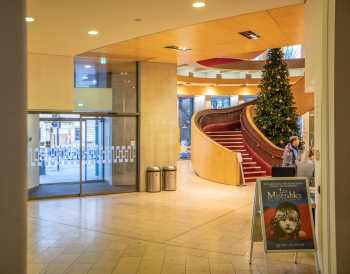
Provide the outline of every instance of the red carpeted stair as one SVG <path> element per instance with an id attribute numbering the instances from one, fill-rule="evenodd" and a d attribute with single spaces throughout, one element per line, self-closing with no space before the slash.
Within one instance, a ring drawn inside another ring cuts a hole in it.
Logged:
<path id="1" fill-rule="evenodd" d="M 242 134 L 240 130 L 232 130 L 228 131 L 205 131 L 206 134 L 212 139 L 218 143 L 229 149 L 237 152 L 241 152 L 243 160 L 243 170 L 245 182 L 255 182 L 257 178 L 261 177 L 266 176 L 266 170 L 263 169 L 249 152 L 246 148 L 245 142 Z"/>

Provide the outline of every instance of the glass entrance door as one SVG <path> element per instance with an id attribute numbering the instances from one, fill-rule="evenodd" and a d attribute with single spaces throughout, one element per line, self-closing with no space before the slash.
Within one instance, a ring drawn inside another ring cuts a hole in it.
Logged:
<path id="1" fill-rule="evenodd" d="M 104 182 L 104 164 L 99 159 L 101 156 L 101 151 L 104 147 L 104 118 L 95 118 L 83 119 L 82 117 L 82 136 L 81 134 L 82 142 L 83 154 L 85 157 L 82 168 L 82 178 L 83 182 Z"/>
<path id="2" fill-rule="evenodd" d="M 98 116 L 66 115 L 35 115 L 31 116 L 28 131 L 28 179 L 30 187 L 28 196 L 33 199 L 38 198 L 89 195 L 137 191 L 137 156 L 136 152 L 137 136 L 137 116 L 120 116 L 106 115 Z"/>
<path id="3" fill-rule="evenodd" d="M 39 173 L 40 179 L 39 185 L 75 183 L 79 183 L 80 178 L 79 167 L 80 133 L 80 126 L 79 119 L 44 119 L 40 121 L 40 145 L 39 149 L 40 153 Z"/>
<path id="4" fill-rule="evenodd" d="M 115 116 L 95 118 L 86 116 L 82 118 L 82 126 L 85 137 L 82 138 L 82 170 L 81 187 L 82 195 L 89 195 L 113 193 L 137 191 L 137 156 L 136 152 L 137 136 L 137 117 L 121 117 Z"/>

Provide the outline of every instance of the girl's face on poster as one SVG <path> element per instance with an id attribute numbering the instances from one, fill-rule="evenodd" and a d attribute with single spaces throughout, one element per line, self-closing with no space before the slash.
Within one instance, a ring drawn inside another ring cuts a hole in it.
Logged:
<path id="1" fill-rule="evenodd" d="M 276 212 L 276 216 L 279 221 L 278 224 L 281 230 L 286 234 L 291 234 L 296 231 L 298 224 L 299 216 L 298 212 L 292 209 L 289 209 L 285 210 L 279 210 Z"/>

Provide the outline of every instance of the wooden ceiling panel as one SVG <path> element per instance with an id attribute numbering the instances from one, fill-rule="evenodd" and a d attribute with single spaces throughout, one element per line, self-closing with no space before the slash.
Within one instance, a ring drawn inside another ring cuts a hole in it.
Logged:
<path id="1" fill-rule="evenodd" d="M 247 58 L 254 56 L 268 48 L 279 47 L 294 44 L 302 44 L 304 32 L 303 28 L 304 22 L 304 4 L 290 6 L 241 15 L 193 25 L 149 35 L 109 45 L 92 51 L 93 55 L 99 55 L 129 57 L 134 60 L 148 60 L 156 62 L 168 62 L 180 64 L 192 64 L 200 60 L 218 57 Z M 260 39 L 252 40 L 246 38 L 239 34 L 240 31 L 247 31 L 252 30 L 261 36 Z M 182 52 L 163 48 L 171 45 L 190 48 L 193 50 L 186 52 Z"/>

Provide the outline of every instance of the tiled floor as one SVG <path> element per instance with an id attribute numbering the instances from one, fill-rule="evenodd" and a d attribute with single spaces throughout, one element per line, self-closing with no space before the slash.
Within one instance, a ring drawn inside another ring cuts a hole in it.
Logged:
<path id="1" fill-rule="evenodd" d="M 179 189 L 175 192 L 118 194 L 107 196 L 33 201 L 29 202 L 29 223 L 28 266 L 30 274 L 44 273 L 97 274 L 180 274 L 184 273 L 189 274 L 243 274 L 252 273 L 267 274 L 315 273 L 313 255 L 309 254 L 299 254 L 300 264 L 293 264 L 293 254 L 282 254 L 264 255 L 261 242 L 255 245 L 255 255 L 253 265 L 249 266 L 247 257 L 249 248 L 251 212 L 254 189 L 253 185 L 241 188 L 211 183 L 197 177 L 192 173 L 189 161 L 180 161 L 178 165 L 179 171 Z"/>

